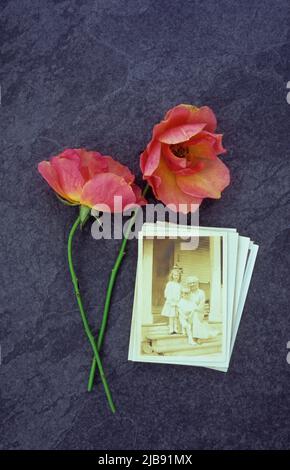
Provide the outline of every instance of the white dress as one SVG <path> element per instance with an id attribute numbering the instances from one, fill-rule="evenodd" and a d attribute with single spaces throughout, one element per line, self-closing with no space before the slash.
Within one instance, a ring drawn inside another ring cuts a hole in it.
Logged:
<path id="1" fill-rule="evenodd" d="M 216 331 L 207 324 L 204 320 L 205 295 L 204 290 L 198 289 L 191 293 L 190 299 L 192 303 L 193 308 L 192 323 L 192 334 L 193 338 L 206 339 L 217 335 Z"/>
<path id="2" fill-rule="evenodd" d="M 179 320 L 182 328 L 185 329 L 189 326 L 191 320 L 191 316 L 193 308 L 193 305 L 190 299 L 187 299 L 181 298 L 178 305 L 179 315 Z"/>
<path id="3" fill-rule="evenodd" d="M 162 310 L 161 315 L 168 317 L 176 317 L 178 312 L 178 303 L 180 299 L 180 295 L 181 287 L 180 283 L 173 281 L 169 281 L 166 286 L 164 291 L 165 303 Z"/>

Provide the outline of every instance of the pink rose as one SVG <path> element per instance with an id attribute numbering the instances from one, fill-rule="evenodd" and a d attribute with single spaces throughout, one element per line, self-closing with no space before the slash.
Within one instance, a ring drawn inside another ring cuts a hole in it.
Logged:
<path id="1" fill-rule="evenodd" d="M 141 155 L 140 164 L 144 179 L 150 184 L 157 199 L 162 201 L 165 205 L 174 204 L 177 211 L 188 212 L 192 210 L 191 204 L 200 204 L 204 198 L 220 198 L 222 190 L 229 185 L 230 177 L 228 167 L 216 156 L 226 152 L 222 145 L 222 134 L 216 134 L 217 121 L 215 115 L 211 109 L 206 106 L 199 108 L 189 105 L 181 104 L 168 111 L 164 120 L 154 126 L 152 138 L 145 150 Z M 183 207 L 177 208 L 180 203 Z"/>
<path id="2" fill-rule="evenodd" d="M 59 196 L 69 202 L 96 209 L 104 210 L 103 204 L 109 207 L 111 211 L 119 211 L 114 205 L 114 196 L 122 197 L 120 211 L 127 205 L 142 205 L 147 203 L 141 195 L 141 191 L 139 187 L 134 184 L 134 176 L 127 167 L 119 163 L 109 156 L 104 156 L 97 152 L 83 149 L 67 149 L 57 156 L 52 157 L 50 161 L 43 161 L 39 163 L 38 170 L 43 177 Z"/>

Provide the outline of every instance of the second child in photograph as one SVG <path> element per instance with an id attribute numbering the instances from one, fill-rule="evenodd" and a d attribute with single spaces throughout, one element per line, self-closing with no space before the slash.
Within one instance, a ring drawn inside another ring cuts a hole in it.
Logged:
<path id="1" fill-rule="evenodd" d="M 192 337 L 192 319 L 193 307 L 191 299 L 191 293 L 189 287 L 182 287 L 181 292 L 181 298 L 178 305 L 179 315 L 179 320 L 181 328 L 181 332 L 183 335 L 187 335 L 189 344 L 197 344 Z"/>

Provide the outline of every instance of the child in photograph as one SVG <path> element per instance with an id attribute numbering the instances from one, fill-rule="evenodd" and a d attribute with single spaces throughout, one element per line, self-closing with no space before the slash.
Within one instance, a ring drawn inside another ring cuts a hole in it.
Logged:
<path id="1" fill-rule="evenodd" d="M 218 334 L 216 330 L 208 325 L 204 320 L 205 298 L 205 294 L 203 290 L 199 288 L 199 279 L 195 276 L 191 276 L 187 278 L 187 285 L 190 290 L 190 300 L 192 304 L 192 337 L 198 340 L 201 339 L 207 339 L 215 336 Z"/>
<path id="2" fill-rule="evenodd" d="M 181 293 L 181 270 L 176 266 L 174 266 L 169 276 L 169 280 L 166 285 L 164 293 L 165 303 L 162 310 L 161 315 L 169 318 L 169 333 L 174 334 L 178 333 L 178 304 L 180 299 Z"/>
<path id="3" fill-rule="evenodd" d="M 181 298 L 178 305 L 179 315 L 179 319 L 183 335 L 187 335 L 189 344 L 193 345 L 198 343 L 193 340 L 192 335 L 192 323 L 193 305 L 190 297 L 192 293 L 188 287 L 182 287 L 181 292 Z"/>

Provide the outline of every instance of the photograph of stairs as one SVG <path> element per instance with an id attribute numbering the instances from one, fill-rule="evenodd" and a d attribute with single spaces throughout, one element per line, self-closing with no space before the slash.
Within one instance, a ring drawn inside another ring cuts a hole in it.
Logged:
<path id="1" fill-rule="evenodd" d="M 150 325 L 143 325 L 143 340 L 142 344 L 143 354 L 171 356 L 182 356 L 180 355 L 193 356 L 213 354 L 221 352 L 222 345 L 221 324 L 212 324 L 211 326 L 218 331 L 218 335 L 214 338 L 200 339 L 196 345 L 189 345 L 187 336 L 182 334 L 176 334 L 170 335 L 168 324 L 163 322 L 164 323 L 157 323 Z"/>

